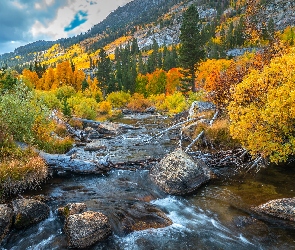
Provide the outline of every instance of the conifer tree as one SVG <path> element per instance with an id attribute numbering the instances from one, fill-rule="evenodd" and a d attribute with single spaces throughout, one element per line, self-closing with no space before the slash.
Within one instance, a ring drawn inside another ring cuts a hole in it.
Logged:
<path id="1" fill-rule="evenodd" d="M 112 72 L 112 68 L 111 61 L 107 54 L 103 48 L 101 48 L 99 54 L 99 58 L 97 68 L 97 78 L 100 83 L 103 90 L 104 95 L 107 94 L 109 88 L 108 85 L 111 84 L 111 80 L 113 80 L 111 76 Z"/>
<path id="2" fill-rule="evenodd" d="M 205 57 L 205 53 L 204 48 L 205 40 L 201 35 L 201 24 L 198 13 L 197 9 L 195 5 L 191 5 L 186 11 L 183 16 L 183 21 L 180 31 L 181 29 L 180 39 L 181 43 L 179 52 L 180 54 L 180 63 L 184 70 L 183 73 L 184 76 L 183 81 L 183 91 L 186 92 L 190 90 L 196 92 L 195 82 L 196 74 L 197 67 L 201 60 Z"/>

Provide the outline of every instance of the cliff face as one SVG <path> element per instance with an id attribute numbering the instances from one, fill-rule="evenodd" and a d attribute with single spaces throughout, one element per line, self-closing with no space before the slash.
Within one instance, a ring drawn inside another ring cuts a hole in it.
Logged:
<path id="1" fill-rule="evenodd" d="M 288 26 L 294 26 L 295 24 L 295 1 L 293 0 L 269 0 L 266 5 L 265 7 L 259 14 L 260 21 L 264 21 L 272 19 L 274 20 L 275 26 L 277 30 L 282 30 L 286 28 Z"/>

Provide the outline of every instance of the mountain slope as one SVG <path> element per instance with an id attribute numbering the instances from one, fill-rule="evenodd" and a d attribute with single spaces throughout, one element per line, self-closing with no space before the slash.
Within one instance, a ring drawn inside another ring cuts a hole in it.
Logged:
<path id="1" fill-rule="evenodd" d="M 214 18 L 222 16 L 221 21 L 226 23 L 226 20 L 234 20 L 245 13 L 245 1 L 238 0 L 234 1 L 224 0 L 152 0 L 135 0 L 110 13 L 105 20 L 94 26 L 86 32 L 77 36 L 69 38 L 63 38 L 56 41 L 38 41 L 18 48 L 12 53 L 7 53 L 0 56 L 0 66 L 6 64 L 10 67 L 20 66 L 25 67 L 36 60 L 41 61 L 47 60 L 47 63 L 55 63 L 64 60 L 87 60 L 88 57 L 97 57 L 97 50 L 102 47 L 107 48 L 108 53 L 112 53 L 116 46 L 123 46 L 134 37 L 138 40 L 138 44 L 141 49 L 150 47 L 154 40 L 160 45 L 166 44 L 166 45 L 179 43 L 179 37 L 182 15 L 187 6 L 193 3 L 197 5 L 200 16 L 207 22 L 211 22 Z M 282 0 L 262 0 L 264 7 L 260 11 L 258 15 L 258 20 L 262 23 L 273 19 L 275 24 L 276 29 L 282 30 L 288 25 L 295 25 L 295 5 L 292 1 Z M 49 57 L 44 58 L 44 54 L 48 55 L 48 49 L 53 51 Z M 56 50 L 50 49 L 58 43 L 60 47 Z M 230 3 L 235 5 L 229 8 Z M 225 24 L 225 28 L 229 25 Z"/>

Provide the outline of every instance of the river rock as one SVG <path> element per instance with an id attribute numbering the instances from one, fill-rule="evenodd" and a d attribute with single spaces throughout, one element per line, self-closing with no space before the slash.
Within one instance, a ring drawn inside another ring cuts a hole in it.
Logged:
<path id="1" fill-rule="evenodd" d="M 77 214 L 71 215 L 67 218 L 65 225 L 65 231 L 67 236 L 68 244 L 69 248 L 85 248 L 90 246 L 97 242 L 105 240 L 111 233 L 111 228 L 107 217 L 101 213 L 97 212 L 88 211 L 81 214 Z"/>
<path id="2" fill-rule="evenodd" d="M 293 198 L 285 198 L 272 200 L 267 202 L 267 203 L 254 207 L 252 207 L 252 210 L 258 213 L 260 213 L 270 215 L 278 218 L 287 220 L 295 222 L 295 197 Z"/>
<path id="3" fill-rule="evenodd" d="M 17 228 L 22 228 L 41 221 L 49 216 L 50 210 L 49 206 L 42 202 L 36 200 L 30 199 L 17 199 L 12 202 L 14 213 L 14 219 L 15 217 L 14 226 Z"/>
<path id="4" fill-rule="evenodd" d="M 62 217 L 67 218 L 68 218 L 68 216 L 75 214 L 79 214 L 85 212 L 87 208 L 86 204 L 84 203 L 68 203 L 66 206 L 58 208 L 58 212 Z"/>
<path id="5" fill-rule="evenodd" d="M 12 209 L 7 206 L 8 205 L 0 204 L 0 244 L 8 232 L 12 224 L 13 214 L 13 213 Z"/>
<path id="6" fill-rule="evenodd" d="M 116 215 L 121 216 L 121 222 L 117 224 L 121 227 L 120 229 L 121 233 L 130 233 L 135 231 L 139 231 L 153 228 L 157 229 L 158 228 L 163 228 L 172 225 L 173 222 L 168 218 L 164 212 L 160 209 L 151 204 L 147 203 L 137 202 L 129 207 L 128 211 L 122 213 L 121 211 Z"/>
<path id="7" fill-rule="evenodd" d="M 107 122 L 105 123 L 101 123 L 98 127 L 97 129 L 99 133 L 104 134 L 108 134 L 115 135 L 119 133 L 120 131 L 121 133 L 120 126 L 120 125 L 116 123 L 111 123 Z"/>
<path id="8" fill-rule="evenodd" d="M 153 182 L 166 192 L 166 193 L 176 195 L 183 195 L 191 192 L 195 190 L 204 183 L 210 180 L 211 176 L 211 172 L 204 162 L 200 160 L 194 160 L 181 149 L 179 148 L 167 155 L 156 165 L 150 170 L 150 176 Z"/>
<path id="9" fill-rule="evenodd" d="M 102 149 L 106 149 L 106 146 L 102 144 L 102 143 L 98 141 L 98 142 L 89 143 L 84 147 L 84 151 L 98 151 Z"/>

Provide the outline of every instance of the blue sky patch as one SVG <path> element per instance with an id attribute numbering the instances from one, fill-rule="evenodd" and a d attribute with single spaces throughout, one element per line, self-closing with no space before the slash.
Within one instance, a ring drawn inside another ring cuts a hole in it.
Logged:
<path id="1" fill-rule="evenodd" d="M 68 32 L 74 29 L 87 21 L 88 19 L 87 20 L 88 13 L 81 10 L 78 12 L 77 12 L 70 24 L 66 27 L 64 29 L 65 32 Z"/>

